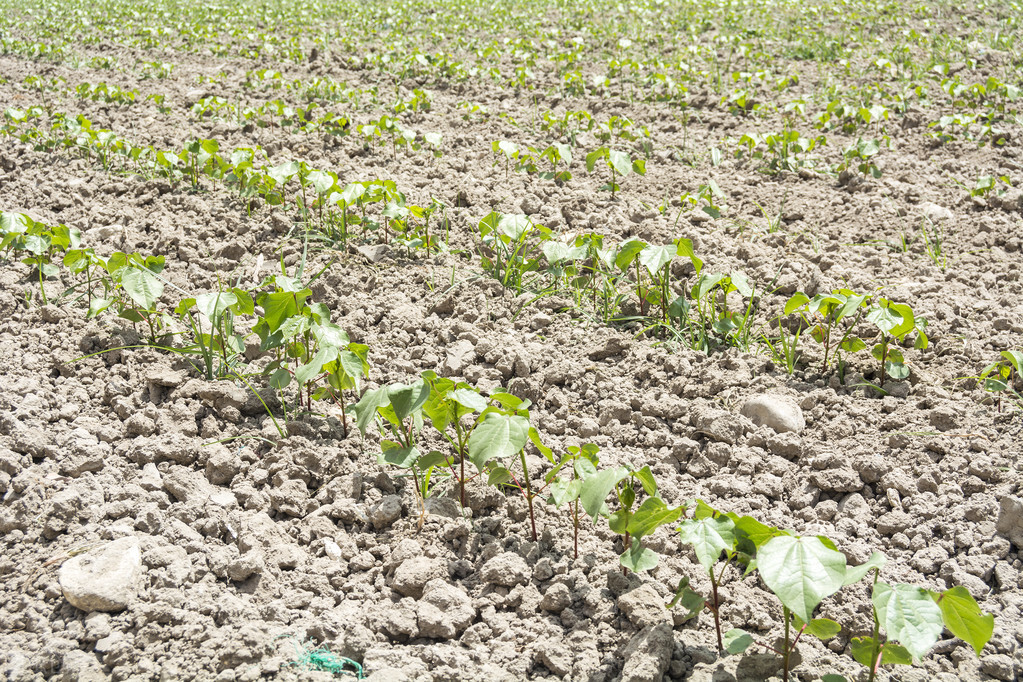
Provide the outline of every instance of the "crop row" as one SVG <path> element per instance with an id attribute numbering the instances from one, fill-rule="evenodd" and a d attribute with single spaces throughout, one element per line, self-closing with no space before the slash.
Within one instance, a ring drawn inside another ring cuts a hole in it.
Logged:
<path id="1" fill-rule="evenodd" d="M 720 513 L 699 501 L 672 507 L 659 497 L 657 483 L 649 468 L 601 467 L 598 447 L 588 443 L 557 453 L 545 446 L 540 433 L 530 425 L 529 402 L 501 390 L 485 394 L 467 384 L 426 372 L 412 384 L 392 384 L 365 391 L 350 410 L 364 437 L 371 428 L 379 435 L 379 464 L 411 471 L 422 524 L 426 501 L 444 480 L 456 483 L 459 503 L 466 505 L 466 485 L 478 478 L 490 485 L 518 490 L 527 501 L 533 538 L 537 539 L 536 499 L 570 511 L 577 553 L 581 517 L 603 522 L 621 538 L 623 570 L 642 572 L 657 566 L 659 556 L 642 542 L 660 527 L 677 523 L 681 540 L 692 547 L 711 582 L 711 595 L 697 594 L 683 578 L 670 605 L 685 608 L 684 621 L 706 609 L 713 615 L 719 650 L 737 655 L 755 644 L 778 654 L 787 680 L 792 652 L 803 635 L 829 639 L 841 632 L 840 623 L 813 615 L 824 599 L 872 574 L 873 633 L 851 639 L 851 654 L 875 676 L 882 664 L 911 664 L 926 654 L 946 628 L 980 652 L 993 632 L 993 616 L 982 613 L 972 596 L 960 586 L 939 593 L 904 584 L 890 585 L 878 580 L 884 557 L 876 552 L 866 564 L 847 567 L 845 557 L 827 537 L 798 537 L 785 530 L 765 526 L 751 517 Z M 208 380 L 230 379 L 242 382 L 263 400 L 250 381 L 258 373 L 282 396 L 288 385 L 297 384 L 296 407 L 310 409 L 314 399 L 338 404 L 347 423 L 345 391 L 358 393 L 370 369 L 367 346 L 351 342 L 324 305 L 313 302 L 300 268 L 295 279 L 283 273 L 265 278 L 255 293 L 235 286 L 181 299 L 170 310 L 158 307 L 164 292 L 163 257 L 116 253 L 105 259 L 82 247 L 77 229 L 45 226 L 23 214 L 0 214 L 4 252 L 27 254 L 23 261 L 38 270 L 40 279 L 56 271 L 50 257 L 63 252 L 63 264 L 80 279 L 67 292 L 87 301 L 89 318 L 114 309 L 120 318 L 149 327 L 150 344 L 188 358 Z M 718 586 L 731 574 L 747 575 L 755 569 L 762 583 L 782 604 L 784 635 L 782 644 L 768 645 L 737 629 L 723 631 Z M 867 297 L 797 298 L 788 303 L 793 310 L 804 307 L 836 322 L 856 312 Z M 649 269 L 657 256 L 670 259 L 682 248 L 699 271 L 699 262 L 684 239 L 669 249 L 627 242 L 617 255 L 630 254 L 652 275 L 665 266 Z M 257 373 L 242 368 L 249 333 L 259 336 L 259 353 L 266 359 Z M 525 450 L 530 443 L 550 465 L 540 480 L 530 475 Z M 444 447 L 424 451 L 427 422 Z M 906 311 L 891 305 L 871 309 L 893 315 L 892 324 Z M 1015 354 L 1002 363 L 1017 373 L 1023 354 Z M 817 327 L 825 343 L 833 337 L 831 328 Z M 834 341 L 837 348 L 850 343 L 848 331 Z M 893 348 L 886 361 L 897 366 Z"/>
<path id="2" fill-rule="evenodd" d="M 867 349 L 876 363 L 874 388 L 883 393 L 886 379 L 903 380 L 910 374 L 902 346 L 911 339 L 916 350 L 927 349 L 926 320 L 916 316 L 909 304 L 886 299 L 876 292 L 859 293 L 843 289 L 808 297 L 800 292 L 792 296 L 770 325 L 763 323 L 762 298 L 771 288 L 756 289 L 741 272 L 706 273 L 689 240 L 680 238 L 669 244 L 648 244 L 636 238 L 610 245 L 602 234 L 560 235 L 522 215 L 491 213 L 478 222 L 476 236 L 482 269 L 516 294 L 569 295 L 578 309 L 607 324 L 630 325 L 643 334 L 707 352 L 731 345 L 749 353 L 759 343 L 790 375 L 801 361 L 800 343 L 806 330 L 823 351 L 822 370 L 829 371 L 833 363 L 844 378 L 849 357 Z M 293 161 L 269 166 L 260 147 L 235 149 L 229 156 L 221 155 L 216 140 L 194 140 L 179 152 L 137 146 L 107 130 L 94 130 L 88 120 L 55 114 L 49 130 L 29 127 L 20 133 L 18 124 L 30 119 L 28 112 L 7 110 L 5 131 L 41 150 L 67 149 L 99 160 L 108 170 L 116 157 L 141 172 L 166 178 L 174 185 L 185 179 L 197 190 L 203 177 L 235 189 L 249 211 L 256 196 L 270 206 L 295 206 L 307 237 L 344 251 L 353 240 L 392 244 L 406 251 L 430 253 L 447 246 L 430 231 L 431 218 L 447 208 L 436 199 L 424 206 L 410 204 L 392 181 L 374 180 L 340 185 L 337 174 Z M 617 176 L 644 171 L 643 162 L 605 145 L 587 155 L 588 170 L 602 159 L 611 173 L 607 188 L 615 192 Z M 676 220 L 703 203 L 702 210 L 714 216 L 716 187 L 712 182 L 695 196 L 685 195 Z M 613 118 L 604 124 L 603 140 L 636 140 L 631 121 Z M 557 179 L 557 161 L 572 155 L 569 146 L 557 144 L 538 154 L 552 160 L 552 175 Z M 523 164 L 523 150 L 512 144 L 494 143 L 495 152 Z M 153 300 L 147 299 L 143 314 L 155 337 Z M 691 277 L 687 287 L 678 283 L 687 273 L 678 258 L 688 259 Z M 940 241 L 933 241 L 932 258 L 941 258 Z M 1005 390 L 1014 391 L 1012 377 L 1006 377 Z M 366 210 L 375 205 L 379 207 L 376 216 Z M 584 118 L 566 116 L 560 123 Z"/>

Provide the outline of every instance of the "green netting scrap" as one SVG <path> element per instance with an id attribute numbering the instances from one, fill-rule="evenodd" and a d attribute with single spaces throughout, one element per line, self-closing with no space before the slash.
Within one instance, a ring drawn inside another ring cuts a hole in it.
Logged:
<path id="1" fill-rule="evenodd" d="M 313 649 L 306 643 L 299 643 L 295 642 L 297 658 L 291 661 L 287 665 L 307 670 L 325 671 L 335 675 L 352 676 L 359 680 L 366 679 L 362 666 L 356 661 L 334 653 L 324 647 Z M 288 638 L 294 635 L 287 635 Z"/>

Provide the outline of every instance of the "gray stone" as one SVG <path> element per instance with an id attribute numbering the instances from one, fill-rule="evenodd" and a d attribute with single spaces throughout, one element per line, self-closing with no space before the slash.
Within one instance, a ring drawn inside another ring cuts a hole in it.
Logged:
<path id="1" fill-rule="evenodd" d="M 420 599 L 423 595 L 425 587 L 431 580 L 446 576 L 446 570 L 441 559 L 422 556 L 418 556 L 403 561 L 395 570 L 391 587 L 404 596 Z"/>
<path id="2" fill-rule="evenodd" d="M 539 660 L 548 670 L 559 678 L 563 678 L 567 676 L 572 672 L 573 666 L 573 658 L 572 650 L 562 641 L 544 641 L 540 643 L 537 653 Z"/>
<path id="3" fill-rule="evenodd" d="M 1015 674 L 1016 668 L 1015 663 L 1010 655 L 1002 654 L 993 654 L 984 657 L 981 661 L 981 668 L 984 673 L 999 680 L 1004 680 L 1008 681 L 1018 679 Z"/>
<path id="4" fill-rule="evenodd" d="M 394 495 L 389 495 L 382 498 L 381 501 L 372 507 L 368 514 L 369 519 L 375 529 L 380 530 L 389 526 L 401 516 L 402 510 L 401 497 Z"/>
<path id="5" fill-rule="evenodd" d="M 831 492 L 856 492 L 863 488 L 862 480 L 856 471 L 847 467 L 842 467 L 828 470 L 812 472 L 809 477 L 810 482 L 822 491 Z"/>
<path id="6" fill-rule="evenodd" d="M 98 611 L 115 612 L 124 610 L 136 597 L 143 574 L 140 544 L 136 537 L 125 537 L 109 543 L 99 548 L 71 558 L 62 565 L 58 575 L 59 584 L 67 601 L 77 608 L 87 612 Z"/>
<path id="7" fill-rule="evenodd" d="M 791 399 L 785 396 L 774 394 L 769 394 L 754 397 L 746 401 L 739 412 L 759 426 L 764 424 L 779 433 L 787 432 L 800 433 L 806 426 L 805 420 L 800 407 Z"/>
<path id="8" fill-rule="evenodd" d="M 162 476 L 159 471 L 155 463 L 150 462 L 143 466 L 139 480 L 139 484 L 144 490 L 151 491 L 161 490 L 163 486 Z"/>
<path id="9" fill-rule="evenodd" d="M 996 530 L 1012 542 L 1018 549 L 1023 547 L 1023 502 L 1017 497 L 1006 495 L 999 500 L 999 513 L 996 525 Z"/>
<path id="10" fill-rule="evenodd" d="M 243 581 L 258 573 L 262 573 L 265 567 L 265 562 L 261 551 L 257 550 L 253 550 L 243 554 L 232 561 L 227 568 L 227 574 L 230 579 L 237 582 Z"/>
<path id="11" fill-rule="evenodd" d="M 624 661 L 621 682 L 658 682 L 662 680 L 670 662 L 674 647 L 672 626 L 666 622 L 645 627 L 629 641 L 623 653 Z"/>
<path id="12" fill-rule="evenodd" d="M 476 355 L 474 345 L 468 340 L 463 339 L 457 341 L 448 347 L 446 355 L 441 367 L 440 374 L 443 376 L 461 376 L 465 370 L 473 361 Z"/>
<path id="13" fill-rule="evenodd" d="M 949 209 L 931 202 L 925 202 L 920 204 L 920 208 L 922 215 L 930 220 L 934 223 L 938 223 L 942 221 L 950 221 L 953 217 L 953 213 Z"/>
<path id="14" fill-rule="evenodd" d="M 369 245 L 356 247 L 356 252 L 363 256 L 372 264 L 378 263 L 388 257 L 390 252 L 389 246 L 385 244 L 378 244 L 376 245 Z"/>
<path id="15" fill-rule="evenodd" d="M 558 582 L 551 585 L 547 590 L 540 603 L 540 609 L 554 613 L 559 613 L 572 604 L 572 596 L 567 586 L 563 583 Z"/>
<path id="16" fill-rule="evenodd" d="M 644 584 L 620 596 L 618 603 L 619 608 L 638 629 L 670 621 L 670 616 L 665 607 L 664 600 L 650 584 Z"/>
<path id="17" fill-rule="evenodd" d="M 476 611 L 473 607 L 471 599 L 465 592 L 441 579 L 433 579 L 427 583 L 423 591 L 423 596 L 417 607 L 418 624 L 420 636 L 447 640 L 457 637 L 472 623 L 476 616 Z"/>
<path id="18" fill-rule="evenodd" d="M 530 577 L 529 567 L 522 557 L 512 552 L 505 552 L 494 557 L 485 563 L 481 571 L 481 577 L 486 583 L 509 587 L 528 582 Z"/>

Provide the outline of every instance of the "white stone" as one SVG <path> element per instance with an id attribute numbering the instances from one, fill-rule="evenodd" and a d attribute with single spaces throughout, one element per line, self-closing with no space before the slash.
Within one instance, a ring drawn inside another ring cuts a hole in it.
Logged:
<path id="1" fill-rule="evenodd" d="M 62 565 L 58 575 L 59 584 L 67 601 L 77 608 L 87 612 L 97 611 L 114 612 L 124 610 L 136 597 L 143 574 L 140 544 L 136 537 L 125 537 L 109 543 L 101 547 L 71 558 Z"/>
<path id="2" fill-rule="evenodd" d="M 779 433 L 788 432 L 799 433 L 805 428 L 806 424 L 801 408 L 791 399 L 785 396 L 773 394 L 767 394 L 754 397 L 746 401 L 739 412 L 759 426 L 765 425 Z"/>

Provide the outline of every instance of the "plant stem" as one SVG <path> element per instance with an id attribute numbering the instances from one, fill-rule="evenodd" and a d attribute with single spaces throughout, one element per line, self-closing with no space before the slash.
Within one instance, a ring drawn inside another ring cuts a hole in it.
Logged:
<path id="1" fill-rule="evenodd" d="M 533 542 L 537 541 L 537 535 L 533 503 L 533 496 L 531 492 L 530 481 L 526 458 L 524 450 L 519 452 L 522 465 L 526 492 L 526 497 L 530 516 L 532 536 Z"/>
<path id="2" fill-rule="evenodd" d="M 716 632 L 719 651 L 724 651 L 723 639 L 721 629 L 719 608 L 720 604 L 718 589 L 718 578 L 716 577 L 712 568 L 710 572 L 709 571 L 712 587 L 712 610 L 714 615 Z"/>
<path id="3" fill-rule="evenodd" d="M 788 682 L 789 678 L 789 663 L 791 650 L 790 645 L 790 624 L 791 618 L 789 609 L 783 606 L 783 616 L 785 621 L 784 640 L 784 648 L 782 653 L 783 663 L 783 682 Z"/>

